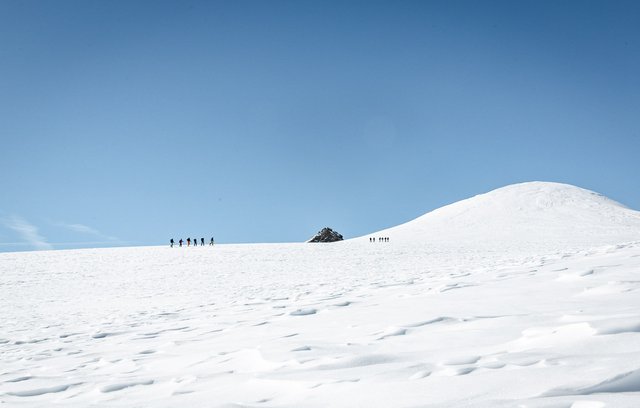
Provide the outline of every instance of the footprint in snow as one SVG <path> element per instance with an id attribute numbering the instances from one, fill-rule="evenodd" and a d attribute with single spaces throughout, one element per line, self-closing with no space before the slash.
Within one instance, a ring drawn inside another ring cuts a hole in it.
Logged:
<path id="1" fill-rule="evenodd" d="M 377 338 L 377 340 L 382 340 L 389 337 L 400 336 L 404 335 L 408 332 L 406 328 L 398 327 L 390 327 L 383 332 L 380 337 Z"/>
<path id="2" fill-rule="evenodd" d="M 463 365 L 474 364 L 478 362 L 481 358 L 480 356 L 474 356 L 465 356 L 457 357 L 446 360 L 441 364 L 445 365 Z"/>
<path id="3" fill-rule="evenodd" d="M 122 383 L 118 383 L 104 386 L 100 388 L 100 391 L 104 393 L 116 392 L 124 389 L 140 385 L 150 385 L 155 382 L 152 380 L 145 381 L 141 381 Z"/>
<path id="4" fill-rule="evenodd" d="M 112 336 L 123 334 L 122 332 L 100 332 L 92 335 L 91 337 L 95 339 L 100 339 Z"/>
<path id="5" fill-rule="evenodd" d="M 466 283 L 454 283 L 452 284 L 447 284 L 440 288 L 439 290 L 441 293 L 452 290 L 459 289 L 467 287 L 477 286 L 476 284 Z"/>
<path id="6" fill-rule="evenodd" d="M 466 375 L 471 373 L 477 369 L 477 367 L 476 367 L 470 366 L 472 367 L 447 367 L 444 369 L 436 373 L 437 375 L 442 376 L 459 376 Z"/>
<path id="7" fill-rule="evenodd" d="M 4 381 L 8 383 L 13 383 L 20 382 L 32 379 L 34 377 L 30 376 L 22 376 L 24 377 L 19 377 L 12 379 Z"/>
<path id="8" fill-rule="evenodd" d="M 8 395 L 20 397 L 31 397 L 38 396 L 46 394 L 63 392 L 72 387 L 81 383 L 76 384 L 68 384 L 50 387 L 19 391 L 9 392 L 5 393 Z"/>
<path id="9" fill-rule="evenodd" d="M 317 309 L 311 308 L 304 308 L 302 309 L 298 309 L 289 313 L 292 316 L 303 316 L 315 314 L 317 311 Z"/>
<path id="10" fill-rule="evenodd" d="M 491 369 L 500 369 L 505 367 L 506 365 L 505 363 L 497 361 L 491 361 L 493 362 L 489 362 L 485 363 L 481 366 L 482 368 Z"/>
<path id="11" fill-rule="evenodd" d="M 432 372 L 429 370 L 423 370 L 416 372 L 416 373 L 409 377 L 409 380 L 415 380 L 424 378 L 430 376 Z"/>
<path id="12" fill-rule="evenodd" d="M 413 328 L 420 327 L 432 324 L 450 320 L 453 320 L 453 318 L 442 316 L 423 321 L 416 322 L 404 325 L 402 326 Z"/>

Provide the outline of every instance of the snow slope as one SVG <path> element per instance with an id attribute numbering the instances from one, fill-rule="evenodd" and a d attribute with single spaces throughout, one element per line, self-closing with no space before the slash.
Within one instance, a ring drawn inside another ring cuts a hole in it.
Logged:
<path id="1" fill-rule="evenodd" d="M 597 193 L 567 184 L 544 182 L 528 182 L 505 187 L 442 207 L 405 224 L 375 233 L 369 236 L 383 236 L 403 242 L 407 241 L 446 246 L 463 246 L 471 248 L 499 248 L 518 249 L 528 252 L 533 250 L 574 249 L 640 239 L 640 212 L 632 210 Z"/>
<path id="2" fill-rule="evenodd" d="M 156 247 L 0 253 L 0 407 L 92 406 L 141 407 L 543 407 L 583 408 L 640 406 L 640 242 L 637 213 L 603 197 L 575 187 L 548 183 L 527 183 L 501 189 L 442 208 L 406 224 L 374 235 L 391 237 L 390 243 L 370 243 L 366 237 L 330 244 L 265 244 L 180 248 Z"/>

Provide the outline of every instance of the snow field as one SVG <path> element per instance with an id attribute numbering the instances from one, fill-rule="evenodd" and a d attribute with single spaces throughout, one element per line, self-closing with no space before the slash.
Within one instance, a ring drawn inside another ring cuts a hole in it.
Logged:
<path id="1" fill-rule="evenodd" d="M 593 192 L 562 184 L 537 182 L 510 186 L 444 207 L 405 224 L 370 235 L 391 237 L 388 243 L 370 243 L 367 236 L 333 244 L 262 244 L 185 248 L 154 247 L 32 252 L 0 254 L 0 405 L 9 407 L 92 406 L 143 407 L 482 407 L 565 408 L 640 407 L 640 214 Z"/>
<path id="2" fill-rule="evenodd" d="M 517 261 L 469 253 L 457 259 L 446 253 L 427 253 L 421 247 L 364 245 L 353 241 L 328 245 L 222 245 L 212 249 L 139 248 L 0 254 L 3 293 L 1 307 L 6 312 L 0 336 L 0 401 L 11 406 L 90 405 L 143 406 L 516 406 L 533 407 L 572 406 L 637 406 L 640 396 L 640 278 L 640 242 L 579 252 L 527 258 Z"/>

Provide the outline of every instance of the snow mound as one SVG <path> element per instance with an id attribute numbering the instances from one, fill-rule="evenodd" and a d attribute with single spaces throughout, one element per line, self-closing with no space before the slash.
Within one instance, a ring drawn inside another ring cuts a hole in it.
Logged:
<path id="1" fill-rule="evenodd" d="M 588 247 L 640 240 L 640 212 L 631 209 L 598 193 L 571 185 L 549 182 L 529 182 L 507 186 L 442 207 L 404 224 L 371 234 L 375 236 L 389 236 L 392 241 L 405 241 L 484 248 L 489 246 L 529 249 L 544 247 L 560 249 L 574 248 L 579 249 Z"/>

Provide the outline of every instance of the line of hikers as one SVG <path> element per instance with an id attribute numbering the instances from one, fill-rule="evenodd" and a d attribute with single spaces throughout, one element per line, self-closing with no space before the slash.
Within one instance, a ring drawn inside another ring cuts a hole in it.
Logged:
<path id="1" fill-rule="evenodd" d="M 193 246 L 198 246 L 198 239 L 196 238 L 195 237 L 192 241 L 191 238 L 187 238 L 186 241 L 186 246 L 190 246 L 193 242 Z M 204 238 L 200 238 L 200 244 L 201 246 L 205 246 L 205 240 Z M 175 243 L 173 238 L 171 238 L 170 241 L 170 245 L 173 249 Z M 214 245 L 214 239 L 212 236 L 211 239 L 209 243 L 210 247 Z M 184 242 L 181 238 L 178 242 L 180 248 L 181 247 L 182 247 Z"/>
<path id="2" fill-rule="evenodd" d="M 378 242 L 389 242 L 389 237 L 379 237 L 377 238 Z M 371 237 L 369 238 L 370 242 L 376 242 L 376 237 Z"/>

